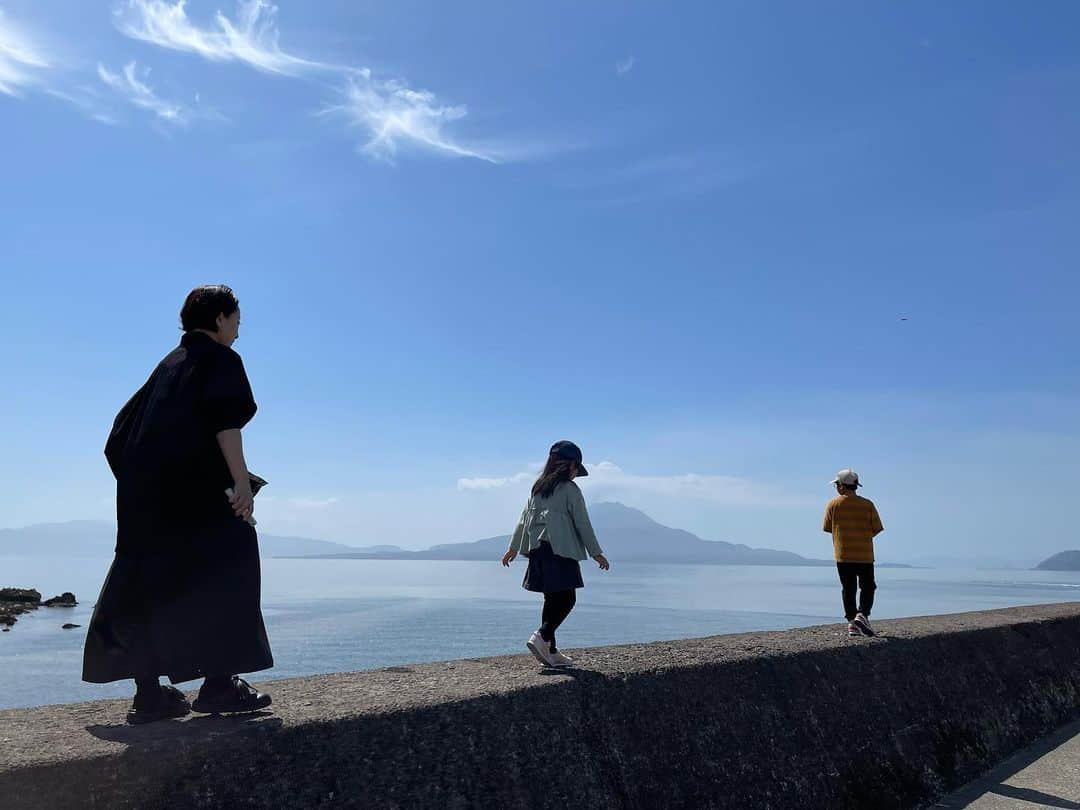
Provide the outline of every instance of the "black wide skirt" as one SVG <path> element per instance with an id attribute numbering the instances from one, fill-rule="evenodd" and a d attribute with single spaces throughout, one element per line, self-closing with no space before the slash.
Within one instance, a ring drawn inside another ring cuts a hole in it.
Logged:
<path id="1" fill-rule="evenodd" d="M 570 590 L 584 587 L 579 560 L 556 555 L 548 542 L 542 540 L 539 547 L 528 553 L 528 565 L 522 585 L 526 590 L 547 593 Z"/>
<path id="2" fill-rule="evenodd" d="M 169 537 L 158 537 L 153 550 L 116 554 L 90 621 L 84 652 L 83 681 L 98 683 L 165 674 L 174 684 L 209 675 L 228 675 L 260 671 L 274 666 L 261 611 L 261 571 L 256 530 L 240 519 L 228 518 L 208 526 L 169 533 Z"/>

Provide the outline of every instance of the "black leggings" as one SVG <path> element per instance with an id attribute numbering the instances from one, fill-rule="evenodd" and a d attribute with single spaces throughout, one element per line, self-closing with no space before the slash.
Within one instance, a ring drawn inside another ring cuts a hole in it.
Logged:
<path id="1" fill-rule="evenodd" d="M 574 589 L 544 593 L 544 603 L 542 611 L 542 623 L 539 630 L 541 637 L 546 641 L 550 642 L 552 651 L 556 651 L 555 636 L 555 630 L 562 624 L 574 607 L 576 602 L 576 593 Z"/>

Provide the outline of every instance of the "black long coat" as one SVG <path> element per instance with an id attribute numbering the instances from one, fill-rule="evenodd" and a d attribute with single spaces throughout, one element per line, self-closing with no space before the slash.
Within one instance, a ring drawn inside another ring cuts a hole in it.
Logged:
<path id="1" fill-rule="evenodd" d="M 101 683 L 130 678 L 166 675 L 175 683 L 207 675 L 226 675 L 259 671 L 273 665 L 260 607 L 260 566 L 256 530 L 234 514 L 224 492 L 233 483 L 215 435 L 222 430 L 245 427 L 257 409 L 240 356 L 201 332 L 185 333 L 179 346 L 166 356 L 117 416 L 104 451 L 117 481 L 117 550 L 89 626 L 84 654 L 83 680 Z"/>

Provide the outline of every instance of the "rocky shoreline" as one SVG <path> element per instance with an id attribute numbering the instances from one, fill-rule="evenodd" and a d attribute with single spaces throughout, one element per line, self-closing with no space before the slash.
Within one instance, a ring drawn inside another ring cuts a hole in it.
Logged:
<path id="1" fill-rule="evenodd" d="M 40 592 L 34 589 L 14 588 L 0 588 L 0 630 L 7 633 L 17 621 L 17 616 L 36 610 L 41 607 L 75 607 L 78 603 L 74 593 L 67 592 L 43 601 Z M 79 626 L 66 622 L 63 629 L 70 629 Z"/>

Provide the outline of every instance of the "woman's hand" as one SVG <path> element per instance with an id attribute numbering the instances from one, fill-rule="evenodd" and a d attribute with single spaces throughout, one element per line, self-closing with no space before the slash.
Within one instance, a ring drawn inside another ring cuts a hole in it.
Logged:
<path id="1" fill-rule="evenodd" d="M 610 563 L 603 554 L 596 554 L 593 559 L 597 562 L 600 569 L 605 571 L 610 569 Z"/>
<path id="2" fill-rule="evenodd" d="M 253 512 L 254 498 L 249 480 L 245 478 L 242 482 L 235 482 L 232 493 L 229 498 L 232 507 L 236 516 L 249 522 Z"/>
<path id="3" fill-rule="evenodd" d="M 504 567 L 509 567 L 510 563 L 517 557 L 518 553 L 515 549 L 509 549 L 504 555 L 501 562 Z"/>

